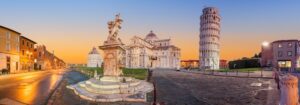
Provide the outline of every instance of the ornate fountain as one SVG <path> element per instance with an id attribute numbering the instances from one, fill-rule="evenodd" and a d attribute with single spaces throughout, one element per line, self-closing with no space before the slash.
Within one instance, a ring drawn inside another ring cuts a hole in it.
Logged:
<path id="1" fill-rule="evenodd" d="M 92 101 L 101 102 L 105 102 L 128 101 L 146 101 L 146 93 L 153 91 L 153 85 L 145 81 L 136 79 L 131 77 L 122 77 L 123 72 L 120 68 L 124 65 L 123 63 L 125 59 L 124 53 L 125 53 L 124 45 L 121 40 L 118 36 L 118 33 L 121 28 L 121 23 L 124 21 L 120 18 L 120 14 L 117 14 L 114 21 L 109 21 L 108 23 L 109 35 L 107 39 L 102 46 L 99 46 L 100 49 L 104 51 L 104 76 L 100 78 L 96 75 L 92 78 L 86 81 L 83 81 L 76 84 L 67 86 L 69 89 L 73 89 L 75 93 L 84 99 Z"/>

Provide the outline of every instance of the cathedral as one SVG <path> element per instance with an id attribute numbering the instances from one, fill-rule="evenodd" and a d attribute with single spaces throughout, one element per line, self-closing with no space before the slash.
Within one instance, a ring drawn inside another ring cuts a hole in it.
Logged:
<path id="1" fill-rule="evenodd" d="M 128 45 L 125 46 L 126 52 L 126 62 L 125 66 L 128 68 L 158 68 L 175 69 L 179 69 L 180 67 L 180 58 L 181 54 L 179 48 L 171 44 L 171 39 L 159 39 L 156 34 L 153 33 L 153 31 L 149 31 L 151 32 L 144 38 L 143 38 L 136 36 L 133 37 Z"/>
<path id="2" fill-rule="evenodd" d="M 87 67 L 102 67 L 102 60 L 100 55 L 96 48 L 95 47 L 89 52 L 88 56 L 88 60 Z"/>

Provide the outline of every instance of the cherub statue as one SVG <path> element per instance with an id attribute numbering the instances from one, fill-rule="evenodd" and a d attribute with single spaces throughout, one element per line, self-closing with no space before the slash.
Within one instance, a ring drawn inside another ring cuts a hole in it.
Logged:
<path id="1" fill-rule="evenodd" d="M 119 41 L 118 36 L 119 29 L 121 29 L 121 23 L 124 21 L 120 18 L 120 14 L 117 14 L 115 20 L 113 21 L 109 21 L 108 23 L 109 35 L 107 41 Z"/>

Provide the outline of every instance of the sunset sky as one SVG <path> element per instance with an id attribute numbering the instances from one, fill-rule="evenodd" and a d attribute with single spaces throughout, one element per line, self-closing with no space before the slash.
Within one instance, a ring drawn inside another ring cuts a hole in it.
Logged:
<path id="1" fill-rule="evenodd" d="M 218 0 L 126 0 L 1 0 L 0 19 L 0 25 L 11 28 L 21 33 L 25 36 L 41 44 L 46 45 L 49 51 L 54 50 L 56 55 L 64 60 L 68 63 L 87 63 L 87 53 L 94 47 L 102 45 L 108 34 L 107 22 L 113 19 L 116 13 L 121 13 L 121 17 L 124 21 L 119 35 L 123 42 L 128 43 L 130 38 L 135 35 L 143 38 L 152 30 L 160 39 L 168 38 L 172 38 L 172 43 L 181 48 L 182 59 L 198 59 L 198 48 L 200 21 L 199 17 L 202 13 L 202 9 L 207 6 L 213 6 L 219 8 L 222 19 L 221 22 L 221 59 L 225 59 L 229 60 L 236 59 L 243 57 L 249 57 L 259 52 L 262 41 L 272 41 L 282 39 L 300 39 L 300 0 Z"/>

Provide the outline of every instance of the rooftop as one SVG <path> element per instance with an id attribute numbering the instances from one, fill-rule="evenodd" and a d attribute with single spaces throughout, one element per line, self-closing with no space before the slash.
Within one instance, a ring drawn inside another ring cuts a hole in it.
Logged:
<path id="1" fill-rule="evenodd" d="M 91 54 L 99 54 L 99 53 L 95 47 L 93 47 L 93 49 L 88 53 Z"/>
<path id="2" fill-rule="evenodd" d="M 296 41 L 300 42 L 300 40 L 294 39 L 291 39 L 287 40 L 278 40 L 271 42 L 274 43 L 287 42 L 298 42 Z"/>
<path id="3" fill-rule="evenodd" d="M 20 37 L 30 41 L 35 44 L 38 44 L 36 42 L 24 36 L 22 36 Z"/>
<path id="4" fill-rule="evenodd" d="M 20 34 L 22 34 L 14 30 L 7 27 L 3 26 L 0 25 L 0 28 L 2 28 L 12 31 L 16 33 Z"/>

